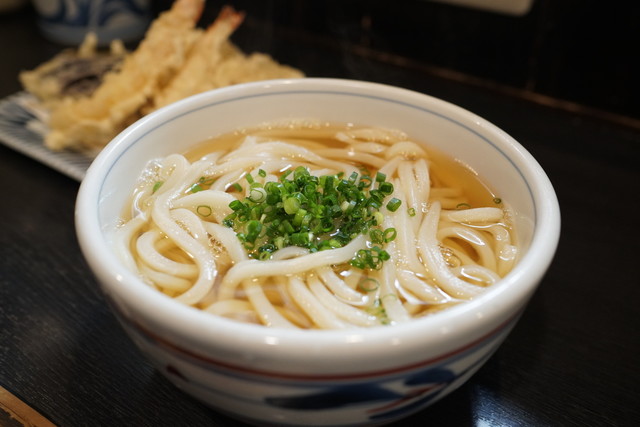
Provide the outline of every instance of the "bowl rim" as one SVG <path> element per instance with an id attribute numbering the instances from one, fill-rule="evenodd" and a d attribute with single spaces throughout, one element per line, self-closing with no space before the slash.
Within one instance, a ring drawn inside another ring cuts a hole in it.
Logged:
<path id="1" fill-rule="evenodd" d="M 256 343 L 271 341 L 279 344 L 264 347 L 276 353 L 285 353 L 308 342 L 313 348 L 331 346 L 335 351 L 342 347 L 343 355 L 351 352 L 353 346 L 377 349 L 382 342 L 416 346 L 442 336 L 463 335 L 473 330 L 473 324 L 479 318 L 496 316 L 508 309 L 513 301 L 527 301 L 551 263 L 557 247 L 560 231 L 560 213 L 557 198 L 551 182 L 539 164 L 523 146 L 505 132 L 485 119 L 463 108 L 427 94 L 384 84 L 344 79 L 322 78 L 303 78 L 262 81 L 221 88 L 187 98 L 147 115 L 123 131 L 100 152 L 89 168 L 78 192 L 75 215 L 77 235 L 84 256 L 104 290 L 116 294 L 138 310 L 146 317 L 168 328 L 176 340 L 181 336 L 188 340 L 205 343 L 212 339 L 225 339 L 244 349 L 252 349 Z M 263 93 L 283 87 L 293 90 L 325 90 L 329 88 L 355 92 L 371 92 L 406 102 L 427 103 L 454 115 L 479 131 L 488 132 L 510 149 L 511 156 L 519 156 L 527 166 L 528 180 L 536 184 L 532 194 L 535 201 L 536 224 L 529 249 L 510 273 L 489 291 L 470 301 L 437 314 L 390 327 L 363 328 L 342 330 L 290 330 L 243 323 L 209 314 L 197 309 L 183 305 L 146 285 L 123 265 L 109 248 L 97 215 L 101 194 L 96 190 L 131 142 L 142 135 L 157 123 L 178 117 L 214 99 L 222 100 L 254 93 Z"/>

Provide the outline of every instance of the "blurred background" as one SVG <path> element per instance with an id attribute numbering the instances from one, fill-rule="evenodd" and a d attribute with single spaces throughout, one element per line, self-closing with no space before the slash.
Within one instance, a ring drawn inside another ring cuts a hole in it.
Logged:
<path id="1" fill-rule="evenodd" d="M 640 6 L 639 2 L 580 0 L 335 0 L 319 1 L 297 0 L 208 0 L 201 21 L 202 26 L 209 25 L 225 3 L 248 13 L 245 21 L 231 39 L 244 50 L 268 52 L 279 61 L 302 69 L 307 75 L 317 77 L 345 77 L 390 83 L 403 86 L 404 73 L 395 80 L 384 68 L 384 64 L 425 76 L 435 76 L 467 85 L 479 86 L 536 102 L 640 128 L 640 85 L 638 81 L 640 66 L 634 59 L 640 46 Z M 35 14 L 32 2 L 25 0 L 0 0 L 2 26 L 8 27 L 21 20 L 11 20 L 9 14 Z M 35 67 L 45 55 L 41 52 L 20 52 L 6 39 L 1 41 L 4 54 L 20 56 L 25 67 Z M 169 8 L 173 0 L 128 0 L 147 6 L 152 17 Z M 56 0 L 33 0 L 35 4 L 53 5 Z M 56 47 L 49 45 L 42 47 L 56 54 Z M 29 34 L 36 39 L 42 35 Z"/>
<path id="2" fill-rule="evenodd" d="M 378 80 L 367 61 L 392 64 L 470 84 L 483 86 L 561 108 L 577 110 L 640 127 L 640 64 L 634 58 L 640 48 L 640 4 L 636 2 L 573 0 L 524 0 L 501 1 L 488 0 L 440 2 L 425 0 L 357 0 L 335 1 L 275 0 L 237 0 L 226 2 L 247 13 L 247 18 L 233 39 L 272 53 L 282 62 L 290 63 L 315 76 L 340 76 L 347 74 L 359 79 Z M 342 61 L 328 61 L 323 56 L 303 54 L 305 44 L 312 45 L 313 50 L 324 48 L 331 54 L 340 53 Z M 209 23 L 223 2 L 209 1 L 203 20 Z M 168 7 L 172 1 L 153 1 L 155 11 Z M 524 6 L 518 13 L 514 13 L 517 4 Z"/>

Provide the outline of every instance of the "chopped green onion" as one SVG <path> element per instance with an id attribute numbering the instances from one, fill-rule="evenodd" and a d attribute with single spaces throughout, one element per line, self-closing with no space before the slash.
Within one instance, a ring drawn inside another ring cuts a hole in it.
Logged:
<path id="1" fill-rule="evenodd" d="M 307 214 L 307 210 L 300 208 L 298 208 L 293 218 L 292 222 L 293 226 L 298 227 L 303 223 L 303 221 Z"/>
<path id="2" fill-rule="evenodd" d="M 379 282 L 376 279 L 368 277 L 358 283 L 357 288 L 365 292 L 371 292 L 377 290 L 380 286 Z"/>
<path id="3" fill-rule="evenodd" d="M 498 197 L 495 197 L 493 200 L 494 203 L 496 204 L 500 204 L 502 203 L 502 199 Z"/>
<path id="4" fill-rule="evenodd" d="M 375 221 L 376 225 L 381 225 L 384 219 L 384 216 L 380 211 L 376 211 L 373 216 L 374 216 Z"/>
<path id="5" fill-rule="evenodd" d="M 392 198 L 387 204 L 386 206 L 389 211 L 394 212 L 400 207 L 402 202 L 398 199 L 396 198 Z"/>
<path id="6" fill-rule="evenodd" d="M 460 204 L 456 205 L 456 209 L 469 208 L 471 208 L 471 205 L 467 203 L 458 203 Z"/>
<path id="7" fill-rule="evenodd" d="M 210 206 L 204 205 L 200 205 L 196 207 L 196 211 L 200 216 L 207 217 L 211 215 L 212 213 L 212 209 Z"/>
<path id="8" fill-rule="evenodd" d="M 380 244 L 384 242 L 384 234 L 382 230 L 378 229 L 372 229 L 369 234 L 370 237 L 372 242 L 375 243 Z"/>
<path id="9" fill-rule="evenodd" d="M 376 298 L 370 306 L 365 309 L 370 314 L 378 318 L 381 324 L 385 325 L 389 325 L 391 322 L 385 309 L 380 298 Z"/>
<path id="10" fill-rule="evenodd" d="M 300 208 L 301 203 L 300 202 L 299 198 L 297 198 L 292 196 L 287 198 L 284 202 L 284 209 L 287 214 L 291 215 L 296 213 Z"/>
<path id="11" fill-rule="evenodd" d="M 391 257 L 386 251 L 377 246 L 374 246 L 370 249 L 363 249 L 359 250 L 351 261 L 351 265 L 358 268 L 365 269 L 367 268 L 372 269 L 380 269 L 382 266 L 382 262 L 387 260 Z"/>
<path id="12" fill-rule="evenodd" d="M 392 183 L 388 182 L 384 182 L 380 184 L 379 189 L 384 195 L 389 195 L 394 192 L 394 187 Z"/>
<path id="13" fill-rule="evenodd" d="M 397 233 L 392 229 L 383 230 L 379 228 L 384 220 L 384 215 L 380 210 L 385 204 L 385 198 L 393 192 L 392 182 L 387 182 L 385 174 L 376 174 L 377 189 L 371 188 L 372 178 L 368 175 L 359 176 L 357 171 L 345 178 L 343 172 L 333 175 L 313 176 L 307 168 L 300 166 L 283 172 L 277 181 L 256 182 L 251 174 L 244 174 L 249 186 L 249 193 L 243 200 L 235 200 L 228 205 L 233 212 L 223 219 L 223 224 L 233 228 L 251 258 L 262 260 L 271 259 L 271 252 L 292 245 L 303 247 L 313 252 L 343 247 L 360 234 L 368 235 L 374 247 L 361 250 L 349 262 L 355 267 L 365 269 L 379 269 L 390 256 L 382 246 L 394 239 Z M 266 172 L 259 168 L 257 175 L 266 177 Z M 392 206 L 400 200 L 394 199 Z M 236 183 L 229 188 L 240 185 Z"/>
<path id="14" fill-rule="evenodd" d="M 247 223 L 246 230 L 246 241 L 253 243 L 258 237 L 263 227 L 261 223 L 256 220 L 252 220 Z"/>
<path id="15" fill-rule="evenodd" d="M 280 180 L 281 178 L 281 182 L 282 181 L 286 180 L 288 176 L 292 173 L 293 173 L 293 170 L 289 169 L 282 173 Z"/>
<path id="16" fill-rule="evenodd" d="M 306 168 L 302 166 L 298 166 L 294 171 L 294 180 L 296 181 L 305 179 L 305 178 L 310 176 L 309 172 Z"/>
<path id="17" fill-rule="evenodd" d="M 236 182 L 229 186 L 229 191 L 233 191 L 238 192 L 244 191 L 243 190 L 242 186 L 238 183 Z"/>
<path id="18" fill-rule="evenodd" d="M 199 181 L 199 183 L 207 186 L 211 186 L 215 181 L 216 179 L 212 177 L 201 177 Z"/>
<path id="19" fill-rule="evenodd" d="M 360 181 L 358 185 L 358 188 L 362 189 L 370 187 L 372 183 L 372 179 L 370 176 L 366 175 L 362 175 L 360 179 Z"/>
<path id="20" fill-rule="evenodd" d="M 217 179 L 213 177 L 209 177 L 201 176 L 196 183 L 193 184 L 189 189 L 190 193 L 194 193 L 205 190 L 204 186 L 205 187 L 209 188 L 215 181 Z"/>
<path id="21" fill-rule="evenodd" d="M 255 203 L 260 203 L 266 200 L 267 194 L 266 190 L 264 188 L 260 187 L 255 187 L 257 188 L 252 188 L 250 192 L 249 199 L 250 200 Z"/>
<path id="22" fill-rule="evenodd" d="M 283 248 L 285 244 L 285 240 L 283 236 L 277 236 L 274 240 L 274 244 L 278 250 Z"/>
<path id="23" fill-rule="evenodd" d="M 416 214 L 416 212 L 415 208 L 411 207 L 412 208 L 409 208 L 407 212 L 410 217 L 414 217 Z"/>
<path id="24" fill-rule="evenodd" d="M 164 183 L 164 181 L 156 181 L 152 189 L 152 194 L 156 192 Z"/>
<path id="25" fill-rule="evenodd" d="M 397 232 L 395 228 L 387 228 L 386 230 L 385 228 L 383 235 L 383 239 L 385 243 L 388 243 L 394 240 L 397 236 Z"/>
<path id="26" fill-rule="evenodd" d="M 229 205 L 230 208 L 235 211 L 238 211 L 244 208 L 245 205 L 239 200 L 233 200 Z"/>

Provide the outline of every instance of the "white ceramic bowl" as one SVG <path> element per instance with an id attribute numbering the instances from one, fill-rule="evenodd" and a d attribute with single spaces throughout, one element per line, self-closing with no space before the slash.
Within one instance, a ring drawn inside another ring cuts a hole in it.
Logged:
<path id="1" fill-rule="evenodd" d="M 175 103 L 140 120 L 114 139 L 93 162 L 80 188 L 76 213 L 77 232 L 83 252 L 128 334 L 163 374 L 181 389 L 221 411 L 252 422 L 299 425 L 333 425 L 372 424 L 392 421 L 423 409 L 461 385 L 489 358 L 513 327 L 550 264 L 558 242 L 560 223 L 559 209 L 554 190 L 540 166 L 524 148 L 500 129 L 466 110 L 426 95 L 394 87 L 355 81 L 324 79 L 299 79 L 244 84 L 212 91 Z M 343 331 L 312 331 L 271 329 L 223 319 L 183 305 L 150 288 L 120 263 L 109 243 L 126 200 L 141 170 L 150 159 L 184 151 L 191 145 L 223 132 L 285 118 L 312 118 L 396 128 L 467 163 L 505 200 L 513 206 L 523 255 L 516 267 L 490 290 L 473 301 L 403 325 Z"/>

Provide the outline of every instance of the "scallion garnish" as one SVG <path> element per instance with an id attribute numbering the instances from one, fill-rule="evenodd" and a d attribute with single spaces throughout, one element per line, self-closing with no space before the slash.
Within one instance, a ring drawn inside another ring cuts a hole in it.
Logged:
<path id="1" fill-rule="evenodd" d="M 250 187 L 248 196 L 243 200 L 236 200 L 228 205 L 233 212 L 224 219 L 223 224 L 233 228 L 252 258 L 263 260 L 269 259 L 273 251 L 292 245 L 303 247 L 313 252 L 342 247 L 361 234 L 368 234 L 374 246 L 368 249 L 361 249 L 351 261 L 351 265 L 363 269 L 379 269 L 384 261 L 391 257 L 382 247 L 397 236 L 395 229 L 380 229 L 384 216 L 380 211 L 386 197 L 393 193 L 393 183 L 387 182 L 385 174 L 377 173 L 374 182 L 369 175 L 359 175 L 356 171 L 347 177 L 341 173 L 334 175 L 314 176 L 303 166 L 285 171 L 278 180 L 259 184 L 249 172 L 244 176 Z M 397 209 L 401 204 L 400 200 L 394 198 L 386 205 L 390 210 Z M 261 178 L 267 175 L 261 168 L 257 173 Z"/>
<path id="2" fill-rule="evenodd" d="M 265 189 L 261 187 L 255 187 L 257 188 L 252 188 L 250 191 L 249 200 L 250 200 L 255 203 L 261 203 L 266 200 L 266 198 L 267 194 Z"/>
<path id="3" fill-rule="evenodd" d="M 203 190 L 203 188 L 200 184 L 196 183 L 189 188 L 189 190 L 191 193 L 195 193 Z"/>
<path id="4" fill-rule="evenodd" d="M 373 243 L 380 244 L 384 242 L 384 234 L 382 230 L 378 229 L 372 229 L 369 234 L 370 238 Z"/>
<path id="5" fill-rule="evenodd" d="M 190 186 L 188 190 L 189 192 L 194 193 L 207 189 L 215 182 L 215 178 L 203 176 L 199 178 L 197 182 Z"/>
<path id="6" fill-rule="evenodd" d="M 163 185 L 164 181 L 156 181 L 152 189 L 152 194 L 154 193 Z"/>
<path id="7" fill-rule="evenodd" d="M 370 249 L 362 249 L 358 251 L 354 257 L 349 263 L 353 266 L 362 269 L 372 269 L 377 270 L 382 267 L 382 263 L 390 258 L 390 254 L 378 246 L 374 246 Z"/>
<path id="8" fill-rule="evenodd" d="M 203 217 L 207 217 L 211 215 L 212 213 L 212 209 L 210 206 L 204 205 L 200 205 L 196 207 L 196 211 L 199 215 Z"/>
<path id="9" fill-rule="evenodd" d="M 391 322 L 385 309 L 380 298 L 376 298 L 371 305 L 365 310 L 370 314 L 377 317 L 383 325 L 387 325 L 391 323 Z M 384 296 L 384 298 L 390 294 Z"/>
<path id="10" fill-rule="evenodd" d="M 365 292 L 371 292 L 377 290 L 380 286 L 378 281 L 377 280 L 373 278 L 367 277 L 359 282 L 357 286 L 359 289 Z"/>
<path id="11" fill-rule="evenodd" d="M 239 183 L 236 182 L 229 186 L 229 191 L 242 192 L 243 188 L 242 187 Z"/>
<path id="12" fill-rule="evenodd" d="M 397 236 L 397 232 L 395 228 L 386 228 L 383 235 L 384 241 L 386 243 L 388 243 L 394 240 Z"/>
<path id="13" fill-rule="evenodd" d="M 394 212 L 401 206 L 401 200 L 400 200 L 396 198 L 392 198 L 387 204 L 386 206 L 389 211 Z"/>

